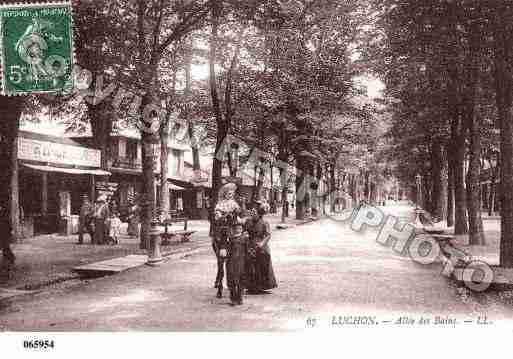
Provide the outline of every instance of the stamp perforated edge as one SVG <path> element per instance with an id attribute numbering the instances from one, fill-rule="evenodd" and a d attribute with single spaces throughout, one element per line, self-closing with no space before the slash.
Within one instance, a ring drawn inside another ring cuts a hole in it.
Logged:
<path id="1" fill-rule="evenodd" d="M 70 55 L 71 57 L 70 62 L 72 67 L 71 72 L 71 78 L 73 88 L 74 86 L 74 79 L 73 70 L 76 64 L 75 44 L 74 37 L 75 36 L 74 29 L 74 16 L 73 7 L 71 1 L 53 1 L 46 1 L 26 3 L 19 3 L 15 2 L 4 4 L 0 4 L 0 10 L 10 9 L 39 8 L 45 7 L 49 8 L 56 7 L 68 7 L 70 10 L 70 29 L 71 33 L 70 40 Z M 3 30 L 2 26 L 3 22 L 0 15 L 0 77 L 1 95 L 6 96 L 24 96 L 32 94 L 46 94 L 55 93 L 55 91 L 31 91 L 29 92 L 23 91 L 12 93 L 7 93 L 5 88 L 4 73 L 5 61 L 3 47 Z"/>

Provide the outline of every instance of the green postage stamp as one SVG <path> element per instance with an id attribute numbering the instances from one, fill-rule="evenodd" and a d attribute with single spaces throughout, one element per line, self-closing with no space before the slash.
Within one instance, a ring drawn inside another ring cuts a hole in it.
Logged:
<path id="1" fill-rule="evenodd" d="M 4 95 L 21 95 L 33 93 L 43 93 L 70 92 L 73 88 L 73 36 L 72 9 L 69 3 L 57 3 L 49 2 L 26 5 L 22 4 L 6 5 L 0 6 L 0 45 L 2 64 L 1 70 L 2 78 L 2 91 Z"/>

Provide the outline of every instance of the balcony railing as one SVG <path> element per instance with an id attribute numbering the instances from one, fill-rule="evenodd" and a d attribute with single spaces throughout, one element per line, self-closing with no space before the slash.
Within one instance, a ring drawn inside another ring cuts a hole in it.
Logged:
<path id="1" fill-rule="evenodd" d="M 142 170 L 142 163 L 141 159 L 132 158 L 126 157 L 114 157 L 109 160 L 109 166 L 116 168 L 122 168 L 129 169 Z"/>
<path id="2" fill-rule="evenodd" d="M 121 157 L 112 157 L 108 160 L 108 164 L 109 168 L 121 168 L 126 169 L 137 170 L 142 171 L 142 160 L 140 159 L 125 157 Z M 174 167 L 171 163 L 168 168 L 168 176 L 183 177 L 184 173 L 183 168 L 181 167 L 177 169 L 175 165 Z M 160 167 L 159 158 L 155 156 L 154 161 L 154 171 L 160 172 Z"/>

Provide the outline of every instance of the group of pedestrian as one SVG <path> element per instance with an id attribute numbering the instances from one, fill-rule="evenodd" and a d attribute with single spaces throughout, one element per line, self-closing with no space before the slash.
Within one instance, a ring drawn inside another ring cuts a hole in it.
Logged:
<path id="1" fill-rule="evenodd" d="M 83 195 L 79 218 L 79 233 L 78 244 L 84 244 L 84 234 L 87 230 L 91 238 L 91 244 L 96 244 L 100 245 L 109 243 L 114 244 L 118 244 L 119 240 L 121 221 L 119 217 L 119 213 L 116 202 L 104 195 L 100 195 L 93 205 L 87 195 Z"/>
<path id="2" fill-rule="evenodd" d="M 276 288 L 277 284 L 273 269 L 269 244 L 271 237 L 270 225 L 264 218 L 265 214 L 269 212 L 269 205 L 265 202 L 257 202 L 254 208 L 245 214 L 235 200 L 236 184 L 230 183 L 223 186 L 219 192 L 219 200 L 215 208 L 215 230 L 213 240 L 213 247 L 218 259 L 218 273 L 216 279 L 217 297 L 222 297 L 222 283 L 224 274 L 223 263 L 226 262 L 227 285 L 230 291 L 230 298 L 232 305 L 242 305 L 244 290 L 249 294 L 262 294 L 271 289 Z"/>

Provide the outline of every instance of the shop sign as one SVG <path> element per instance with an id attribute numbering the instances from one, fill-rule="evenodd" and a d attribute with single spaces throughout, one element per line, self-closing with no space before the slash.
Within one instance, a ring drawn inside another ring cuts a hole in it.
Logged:
<path id="1" fill-rule="evenodd" d="M 221 182 L 222 184 L 233 183 L 239 186 L 242 185 L 242 178 L 240 177 L 224 176 L 222 177 L 221 178 Z"/>
<path id="2" fill-rule="evenodd" d="M 132 158 L 125 158 L 119 157 L 114 160 L 113 167 L 128 169 L 142 170 L 142 164 L 141 160 L 139 160 Z"/>
<path id="3" fill-rule="evenodd" d="M 18 159 L 23 160 L 39 161 L 39 162 L 60 164 L 93 167 L 101 167 L 101 151 L 85 147 L 64 144 L 19 137 L 18 140 Z"/>
<path id="4" fill-rule="evenodd" d="M 104 195 L 108 197 L 110 197 L 114 196 L 114 195 L 118 189 L 119 183 L 98 181 L 97 183 L 96 181 L 96 187 L 97 195 Z"/>

